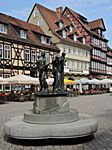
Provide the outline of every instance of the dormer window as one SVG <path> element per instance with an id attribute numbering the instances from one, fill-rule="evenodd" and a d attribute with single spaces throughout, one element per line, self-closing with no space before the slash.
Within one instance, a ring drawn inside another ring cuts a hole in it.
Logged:
<path id="1" fill-rule="evenodd" d="M 68 19 L 70 16 L 70 14 L 67 14 Z"/>
<path id="2" fill-rule="evenodd" d="M 73 34 L 73 40 L 76 41 L 77 41 L 77 35 L 75 34 Z"/>
<path id="3" fill-rule="evenodd" d="M 59 28 L 62 28 L 63 26 L 63 24 L 60 20 L 59 24 Z"/>
<path id="4" fill-rule="evenodd" d="M 3 24 L 0 24 L 0 32 L 3 33 L 7 34 L 7 25 Z"/>
<path id="5" fill-rule="evenodd" d="M 68 31 L 73 32 L 73 28 L 70 24 L 69 29 L 70 30 Z"/>
<path id="6" fill-rule="evenodd" d="M 26 31 L 24 30 L 20 30 L 20 37 L 24 39 L 26 39 L 27 35 L 26 37 Z"/>
<path id="7" fill-rule="evenodd" d="M 50 38 L 43 36 L 41 36 L 41 43 L 46 44 L 50 44 Z"/>
<path id="8" fill-rule="evenodd" d="M 82 43 L 85 44 L 86 44 L 86 39 L 85 35 L 82 39 Z"/>
<path id="9" fill-rule="evenodd" d="M 62 30 L 62 37 L 65 38 L 66 38 L 67 35 L 65 30 Z"/>
<path id="10" fill-rule="evenodd" d="M 43 20 L 41 18 L 39 21 L 38 19 L 37 25 L 40 26 L 43 24 Z"/>
<path id="11" fill-rule="evenodd" d="M 35 10 L 34 15 L 34 17 L 38 17 L 39 13 L 39 11 L 37 10 Z"/>
<path id="12" fill-rule="evenodd" d="M 98 33 L 100 34 L 100 31 L 102 30 L 98 29 Z"/>
<path id="13" fill-rule="evenodd" d="M 101 35 L 101 29 L 98 29 L 98 34 Z"/>

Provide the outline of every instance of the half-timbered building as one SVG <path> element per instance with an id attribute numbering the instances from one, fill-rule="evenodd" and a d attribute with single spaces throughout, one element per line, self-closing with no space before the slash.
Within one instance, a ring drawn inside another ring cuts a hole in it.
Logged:
<path id="1" fill-rule="evenodd" d="M 66 52 L 66 55 L 67 63 L 65 67 L 65 75 L 72 78 L 76 77 L 87 76 L 89 73 L 90 58 L 90 54 L 91 46 L 85 40 L 85 35 L 81 35 L 79 31 L 75 26 L 69 17 L 66 17 L 66 15 L 62 15 L 63 10 L 62 7 L 57 8 L 56 11 L 51 10 L 39 4 L 35 4 L 30 15 L 28 19 L 28 22 L 40 26 L 44 32 L 50 36 L 52 36 L 52 42 L 56 44 L 56 45 L 61 51 L 62 52 Z"/>
<path id="2" fill-rule="evenodd" d="M 107 44 L 108 40 L 105 38 L 104 33 L 106 30 L 103 19 L 101 18 L 90 22 L 83 16 L 79 14 L 67 7 L 66 7 L 63 12 L 62 14 L 69 18 L 72 22 L 75 27 L 76 27 L 79 32 L 81 36 L 81 37 L 85 37 L 85 39 L 86 43 L 92 47 L 90 55 L 91 55 L 90 58 L 90 73 L 91 77 L 100 78 L 106 78 L 107 76 L 107 68 L 106 63 L 107 65 L 107 59 L 106 55 L 107 51 Z"/>
<path id="3" fill-rule="evenodd" d="M 107 73 L 108 77 L 112 78 L 112 49 L 109 47 L 107 47 Z"/>
<path id="4" fill-rule="evenodd" d="M 40 27 L 18 19 L 4 14 L 0 13 L 0 76 L 5 77 L 13 76 L 18 74 L 22 74 L 29 75 L 35 77 L 39 76 L 38 75 L 37 66 L 37 57 L 41 51 L 45 51 L 47 58 L 48 63 L 50 63 L 55 54 L 59 53 L 60 50 L 51 42 L 51 37 L 45 34 L 44 33 Z"/>

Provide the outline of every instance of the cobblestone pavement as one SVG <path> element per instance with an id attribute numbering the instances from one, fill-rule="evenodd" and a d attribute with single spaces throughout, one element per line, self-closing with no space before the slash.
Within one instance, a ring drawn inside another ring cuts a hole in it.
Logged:
<path id="1" fill-rule="evenodd" d="M 21 115 L 26 111 L 33 108 L 32 107 L 33 102 L 25 102 L 21 103 L 17 102 L 10 102 L 6 104 L 0 105 L 0 150 L 112 150 L 112 96 L 109 95 L 111 94 L 103 94 L 103 95 L 83 96 L 76 97 L 72 98 L 69 98 L 70 103 L 70 107 L 75 108 L 77 108 L 81 113 L 85 113 L 93 115 L 93 117 L 97 119 L 98 121 L 98 130 L 95 134 L 93 138 L 91 136 L 91 139 L 86 138 L 75 140 L 77 139 L 75 139 L 60 141 L 55 140 L 35 141 L 29 142 L 31 141 L 18 140 L 20 141 L 7 138 L 4 134 L 4 130 L 3 126 L 5 122 L 6 122 L 12 117 L 16 116 Z"/>

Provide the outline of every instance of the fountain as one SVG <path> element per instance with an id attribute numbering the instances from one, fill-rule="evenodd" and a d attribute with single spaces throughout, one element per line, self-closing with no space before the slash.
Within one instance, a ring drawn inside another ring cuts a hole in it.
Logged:
<path id="1" fill-rule="evenodd" d="M 86 114 L 79 114 L 78 110 L 77 109 L 73 109 L 69 107 L 69 102 L 67 101 L 67 97 L 68 93 L 64 91 L 64 66 L 66 61 L 65 58 L 65 53 L 62 53 L 62 56 L 56 56 L 52 63 L 53 67 L 53 73 L 54 79 L 53 86 L 53 90 L 49 92 L 48 87 L 46 80 L 48 77 L 48 68 L 49 64 L 46 64 L 46 59 L 44 51 L 43 53 L 42 51 L 41 56 L 38 56 L 38 65 L 39 75 L 40 87 L 40 91 L 35 93 L 35 101 L 33 104 L 33 110 L 24 113 L 24 116 L 19 116 L 12 118 L 9 121 L 5 123 L 4 128 L 5 130 L 5 134 L 11 137 L 18 139 L 40 139 L 57 138 L 61 139 L 62 138 L 75 138 L 87 136 L 91 135 L 97 131 L 97 120 Z"/>

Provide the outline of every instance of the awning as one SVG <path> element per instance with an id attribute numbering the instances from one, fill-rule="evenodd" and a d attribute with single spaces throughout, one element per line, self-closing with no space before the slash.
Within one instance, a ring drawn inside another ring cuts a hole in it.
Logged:
<path id="1" fill-rule="evenodd" d="M 66 79 L 64 79 L 64 84 L 70 84 L 71 85 L 76 84 L 76 82 L 72 80 Z"/>

